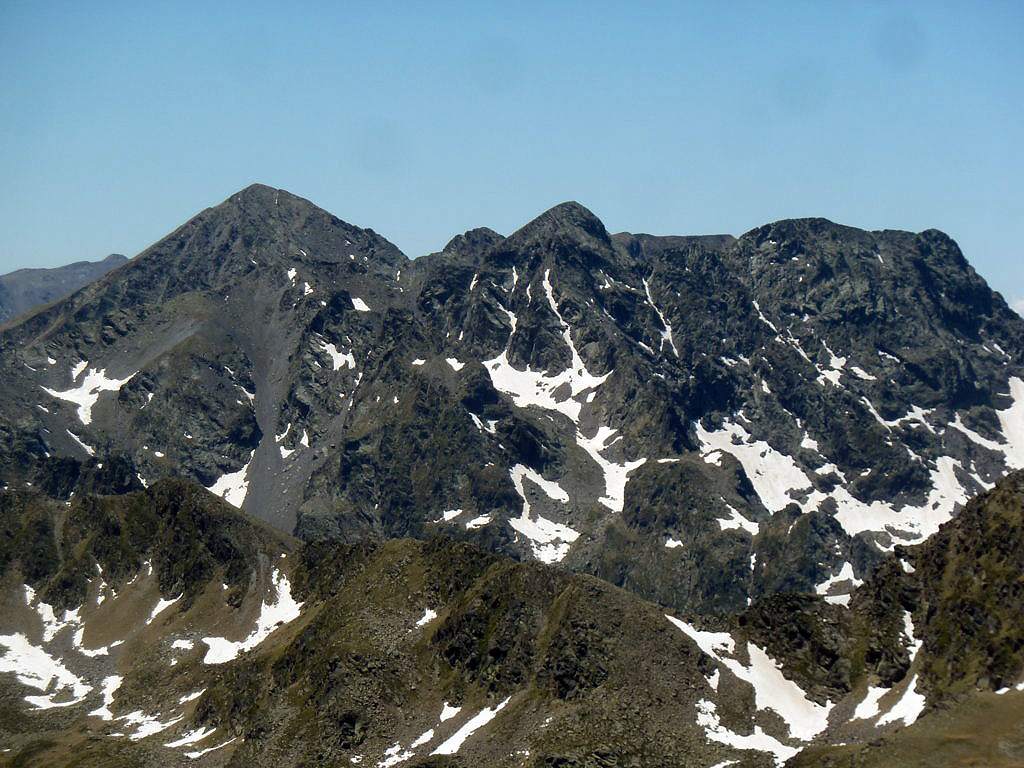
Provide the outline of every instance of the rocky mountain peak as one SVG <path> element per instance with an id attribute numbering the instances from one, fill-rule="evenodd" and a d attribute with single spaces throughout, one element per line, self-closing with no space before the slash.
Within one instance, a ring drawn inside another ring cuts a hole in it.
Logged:
<path id="1" fill-rule="evenodd" d="M 570 239 L 577 243 L 610 246 L 610 237 L 602 222 L 587 208 L 575 201 L 567 201 L 552 207 L 515 232 L 509 239 L 518 245 L 554 239 Z"/>
<path id="2" fill-rule="evenodd" d="M 846 251 L 873 256 L 876 251 L 876 233 L 838 224 L 824 218 L 816 217 L 781 220 L 758 227 L 740 236 L 738 241 L 740 249 L 753 247 L 763 253 L 773 254 L 783 259 L 790 259 L 803 253 L 809 253 L 826 249 L 834 249 L 838 245 Z"/>
<path id="3" fill-rule="evenodd" d="M 484 252 L 502 240 L 502 236 L 490 228 L 480 227 L 455 236 L 443 248 L 442 253 L 474 256 Z"/>
<path id="4" fill-rule="evenodd" d="M 263 204 L 273 204 L 282 192 L 289 197 L 295 197 L 286 191 L 263 184 L 259 183 L 252 183 L 229 197 L 225 202 L 232 204 L 243 206 Z"/>
<path id="5" fill-rule="evenodd" d="M 409 261 L 398 248 L 371 230 L 357 227 L 342 220 L 308 200 L 286 191 L 259 184 L 253 184 L 234 194 L 218 205 L 205 210 L 170 237 L 183 233 L 204 238 L 208 241 L 194 243 L 211 255 L 242 255 L 249 261 L 261 258 L 292 259 L 325 263 L 351 261 L 355 250 L 370 251 L 359 256 L 368 256 L 367 261 L 385 264 L 389 272 Z M 149 250 L 158 249 L 162 241 Z"/>

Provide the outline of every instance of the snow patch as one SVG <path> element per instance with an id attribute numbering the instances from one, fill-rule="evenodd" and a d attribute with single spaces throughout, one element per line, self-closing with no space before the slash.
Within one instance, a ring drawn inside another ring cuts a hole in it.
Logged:
<path id="1" fill-rule="evenodd" d="M 517 464 L 510 471 L 510 476 L 517 492 L 523 500 L 523 508 L 519 518 L 509 520 L 509 525 L 528 540 L 534 555 L 539 560 L 546 563 L 560 562 L 567 555 L 571 545 L 579 537 L 579 533 L 569 527 L 537 515 L 535 520 L 530 520 L 531 508 L 525 492 L 524 479 L 527 479 L 542 490 L 552 500 L 567 503 L 570 497 L 556 482 L 546 480 L 538 473 L 523 465 Z"/>
<path id="2" fill-rule="evenodd" d="M 147 715 L 139 709 L 121 716 L 116 719 L 136 728 L 135 733 L 128 733 L 128 738 L 133 741 L 138 741 L 155 734 L 164 731 L 183 720 L 183 715 L 166 722 L 160 721 L 157 715 Z"/>
<path id="3" fill-rule="evenodd" d="M 352 352 L 342 354 L 335 344 L 321 341 L 321 350 L 330 356 L 332 363 L 332 370 L 337 371 L 344 367 L 350 368 L 354 370 L 356 366 L 355 358 Z"/>
<path id="4" fill-rule="evenodd" d="M 410 750 L 402 751 L 401 742 L 397 742 L 387 749 L 384 754 L 384 759 L 376 763 L 376 768 L 390 768 L 408 760 L 415 754 Z"/>
<path id="5" fill-rule="evenodd" d="M 875 381 L 878 379 L 857 366 L 851 366 L 851 371 L 859 378 L 863 380 L 871 381 Z"/>
<path id="6" fill-rule="evenodd" d="M 876 725 L 881 726 L 901 720 L 908 726 L 914 723 L 924 710 L 926 702 L 925 697 L 917 691 L 917 684 L 918 676 L 915 674 L 907 686 L 900 700 L 884 715 L 877 721 Z"/>
<path id="7" fill-rule="evenodd" d="M 721 454 L 728 453 L 739 461 L 765 507 L 774 514 L 790 503 L 796 503 L 804 513 L 814 511 L 827 498 L 832 498 L 837 504 L 836 519 L 850 536 L 867 531 L 886 531 L 899 543 L 918 543 L 936 532 L 941 524 L 951 519 L 954 509 L 966 502 L 970 495 L 957 478 L 956 469 L 963 469 L 959 461 L 948 456 L 938 457 L 930 473 L 932 486 L 926 501 L 920 506 L 905 505 L 897 509 L 894 505 L 883 501 L 861 502 L 840 485 L 827 494 L 814 489 L 812 483 L 793 458 L 774 449 L 765 441 L 755 440 L 741 424 L 726 420 L 721 428 L 713 432 L 705 429 L 699 421 L 694 423 L 704 461 L 719 463 Z M 914 408 L 901 420 L 918 419 L 931 429 L 923 419 L 926 412 Z M 835 467 L 827 465 L 817 470 L 819 474 Z"/>
<path id="8" fill-rule="evenodd" d="M 410 744 L 410 748 L 414 749 L 424 745 L 434 738 L 434 729 L 429 729 L 418 737 Z"/>
<path id="9" fill-rule="evenodd" d="M 1011 377 L 1008 385 L 1013 403 L 1009 408 L 996 412 L 1000 422 L 1007 447 L 1003 449 L 1008 467 L 1015 469 L 1024 468 L 1024 380 L 1017 377 Z"/>
<path id="10" fill-rule="evenodd" d="M 233 641 L 217 637 L 206 637 L 201 639 L 209 647 L 203 661 L 207 664 L 221 664 L 235 659 L 238 655 L 259 645 L 280 625 L 286 624 L 299 617 L 302 604 L 295 601 L 291 594 L 290 583 L 287 576 L 279 570 L 275 570 L 272 577 L 275 594 L 274 602 L 262 604 L 256 627 L 247 638 L 241 641 Z"/>
<path id="11" fill-rule="evenodd" d="M 426 609 L 424 615 L 416 623 L 417 627 L 423 626 L 433 620 L 438 616 L 437 612 L 432 609 Z"/>
<path id="12" fill-rule="evenodd" d="M 620 464 L 603 457 L 601 451 L 606 450 L 617 438 L 618 431 L 601 425 L 593 437 L 587 438 L 578 430 L 576 436 L 577 444 L 586 451 L 601 468 L 605 477 L 605 495 L 597 500 L 612 511 L 622 513 L 624 506 L 624 493 L 629 473 L 645 463 L 648 459 L 642 458 Z"/>
<path id="13" fill-rule="evenodd" d="M 851 587 L 856 587 L 862 585 L 863 581 L 855 577 L 853 567 L 850 562 L 844 562 L 839 572 L 831 576 L 823 582 L 815 586 L 816 594 L 824 596 L 827 602 L 838 602 L 845 605 L 849 598 L 849 594 L 832 595 L 833 586 L 846 582 L 850 583 Z M 847 598 L 844 602 L 837 599 L 839 597 Z M 835 598 L 830 601 L 830 597 Z M 841 588 L 839 591 L 844 592 Z"/>
<path id="14" fill-rule="evenodd" d="M 886 694 L 890 692 L 889 688 L 869 686 L 864 699 L 858 704 L 853 713 L 852 719 L 871 719 L 879 715 L 879 700 Z"/>
<path id="15" fill-rule="evenodd" d="M 910 611 L 904 611 L 903 616 L 903 633 L 907 641 L 910 662 L 912 663 L 923 644 L 923 641 L 915 638 L 914 625 Z"/>
<path id="16" fill-rule="evenodd" d="M 115 693 L 119 688 L 123 681 L 123 677 L 115 675 L 104 678 L 101 684 L 101 691 L 103 698 L 103 704 L 98 708 L 89 712 L 89 715 L 99 717 L 105 721 L 111 721 L 115 718 L 110 708 L 113 702 Z"/>
<path id="17" fill-rule="evenodd" d="M 30 642 L 24 634 L 16 633 L 9 635 L 0 635 L 0 646 L 7 649 L 0 658 L 0 672 L 13 672 L 20 683 L 43 692 L 50 691 L 47 695 L 31 695 L 23 698 L 37 709 L 64 707 L 80 703 L 92 691 L 92 687 L 66 667 L 61 660 L 51 655 L 41 647 Z M 64 696 L 64 701 L 55 701 Z"/>
<path id="18" fill-rule="evenodd" d="M 77 414 L 79 421 L 84 425 L 90 424 L 92 420 L 92 410 L 102 392 L 109 391 L 118 391 L 139 372 L 137 371 L 122 379 L 111 378 L 106 375 L 106 369 L 91 368 L 86 374 L 80 385 L 63 391 L 59 391 L 44 387 L 40 387 L 52 396 L 78 405 Z M 84 362 L 75 366 L 72 370 L 72 379 L 76 380 L 81 371 L 88 363 Z"/>
<path id="19" fill-rule="evenodd" d="M 510 699 L 507 698 L 494 708 L 485 708 L 467 722 L 455 733 L 433 751 L 430 755 L 447 755 L 456 754 L 467 739 L 478 730 L 489 723 L 507 704 Z"/>
<path id="20" fill-rule="evenodd" d="M 177 602 L 181 599 L 182 595 L 169 600 L 166 600 L 161 597 L 153 608 L 145 622 L 147 625 L 151 624 L 156 617 L 169 607 Z"/>
<path id="21" fill-rule="evenodd" d="M 222 498 L 230 504 L 240 509 L 244 503 L 248 488 L 248 482 L 247 475 L 254 456 L 255 450 L 250 453 L 249 461 L 240 469 L 232 473 L 228 473 L 220 477 L 208 490 L 214 494 Z"/>
<path id="22" fill-rule="evenodd" d="M 740 735 L 722 725 L 714 703 L 704 699 L 697 701 L 697 724 L 704 727 L 706 739 L 740 749 L 766 752 L 773 755 L 776 766 L 780 768 L 791 758 L 800 752 L 800 748 L 792 747 L 765 733 L 760 726 L 755 725 L 752 734 Z M 718 765 L 730 765 L 729 761 Z"/>
<path id="23" fill-rule="evenodd" d="M 521 371 L 513 367 L 508 360 L 508 347 L 497 357 L 483 363 L 496 389 L 511 396 L 516 406 L 522 408 L 533 406 L 562 413 L 575 423 L 579 422 L 582 403 L 578 402 L 578 397 L 595 389 L 605 382 L 611 371 L 601 376 L 595 376 L 589 373 L 571 337 L 570 327 L 561 317 L 554 299 L 550 279 L 550 270 L 546 270 L 543 283 L 551 309 L 560 322 L 562 337 L 569 349 L 572 357 L 569 367 L 557 374 L 551 375 L 544 371 L 533 371 L 528 367 Z M 516 325 L 513 321 L 513 334 Z"/>
<path id="24" fill-rule="evenodd" d="M 355 310 L 362 312 L 367 312 L 371 311 L 369 306 L 365 302 L 364 300 L 358 297 L 353 297 L 351 300 L 353 306 Z"/>
<path id="25" fill-rule="evenodd" d="M 237 736 L 218 745 L 198 751 L 190 752 L 185 753 L 185 756 L 190 759 L 197 759 L 209 753 L 220 749 L 230 744 L 235 741 Z"/>
<path id="26" fill-rule="evenodd" d="M 730 514 L 729 518 L 719 518 L 717 521 L 722 531 L 733 529 L 743 530 L 752 536 L 756 536 L 759 530 L 759 524 L 751 521 L 741 514 L 727 503 L 726 506 Z"/>
<path id="27" fill-rule="evenodd" d="M 808 699 L 802 689 L 783 675 L 781 668 L 764 650 L 749 641 L 746 646 L 750 664 L 744 665 L 732 656 L 735 649 L 735 640 L 727 633 L 703 632 L 676 618 L 666 615 L 669 620 L 691 638 L 703 652 L 717 661 L 739 679 L 748 683 L 754 688 L 756 709 L 772 709 L 787 723 L 791 736 L 807 742 L 828 726 L 828 717 L 833 705 L 830 701 L 820 705 Z"/>
<path id="28" fill-rule="evenodd" d="M 165 743 L 164 747 L 175 748 L 191 745 L 203 740 L 215 733 L 216 728 L 208 728 L 204 726 L 196 730 L 188 731 L 180 738 L 174 741 Z"/>
<path id="29" fill-rule="evenodd" d="M 710 432 L 697 420 L 695 426 L 702 454 L 707 460 L 716 450 L 734 456 L 740 463 L 762 502 L 771 513 L 778 512 L 794 501 L 790 495 L 790 491 L 808 488 L 810 484 L 807 477 L 792 458 L 775 450 L 767 442 L 753 439 L 743 426 L 729 421 L 724 421 L 721 429 Z"/>

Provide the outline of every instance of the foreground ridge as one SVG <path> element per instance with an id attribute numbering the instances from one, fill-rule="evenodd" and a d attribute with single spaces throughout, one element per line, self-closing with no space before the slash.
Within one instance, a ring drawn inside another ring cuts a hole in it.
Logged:
<path id="1" fill-rule="evenodd" d="M 929 542 L 898 550 L 843 606 L 811 594 L 771 595 L 730 617 L 670 613 L 602 581 L 496 555 L 450 539 L 301 543 L 274 532 L 189 481 L 161 480 L 147 489 L 123 486 L 125 464 L 81 465 L 68 503 L 36 489 L 2 491 L 0 684 L 7 702 L 0 721 L 0 761 L 13 765 L 72 765 L 81 758 L 124 765 L 279 765 L 494 766 L 739 764 L 764 766 L 846 764 L 950 765 L 996 757 L 1019 724 L 1024 702 L 1020 559 L 1024 554 L 1024 472 L 1016 472 L 970 503 Z M 985 724 L 950 750 L 950 735 L 986 716 Z"/>

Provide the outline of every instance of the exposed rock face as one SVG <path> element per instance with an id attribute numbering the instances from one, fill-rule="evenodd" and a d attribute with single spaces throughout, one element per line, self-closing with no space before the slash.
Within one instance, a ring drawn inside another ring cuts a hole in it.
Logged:
<path id="1" fill-rule="evenodd" d="M 112 254 L 102 260 L 95 262 L 82 261 L 51 269 L 22 269 L 0 276 L 0 324 L 7 322 L 39 306 L 62 298 L 95 280 L 128 260 L 122 254 Z"/>
<path id="2" fill-rule="evenodd" d="M 575 202 L 558 205 L 506 238 L 482 228 L 454 238 L 442 252 L 411 261 L 374 231 L 359 229 L 286 192 L 256 185 L 205 211 L 120 269 L 0 335 L 0 448 L 6 482 L 32 480 L 40 457 L 122 453 L 148 483 L 168 475 L 189 477 L 255 516 L 306 539 L 452 535 L 492 551 L 595 575 L 672 607 L 708 611 L 740 610 L 751 598 L 786 591 L 818 591 L 838 602 L 897 546 L 923 541 L 972 496 L 1024 461 L 1024 322 L 973 272 L 952 240 L 938 232 L 866 232 L 815 219 L 776 222 L 741 236 L 673 237 L 608 233 L 596 216 Z"/>

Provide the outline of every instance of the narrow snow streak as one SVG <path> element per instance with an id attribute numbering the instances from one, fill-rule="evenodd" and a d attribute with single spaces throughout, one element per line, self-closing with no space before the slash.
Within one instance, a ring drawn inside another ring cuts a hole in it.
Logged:
<path id="1" fill-rule="evenodd" d="M 430 755 L 447 755 L 456 754 L 466 740 L 475 732 L 490 722 L 507 704 L 511 698 L 507 698 L 492 709 L 488 708 L 484 709 L 468 721 L 455 733 L 433 751 Z"/>
<path id="2" fill-rule="evenodd" d="M 679 353 L 674 342 L 672 334 L 672 327 L 655 303 L 647 280 L 643 279 L 643 283 L 647 298 L 649 304 L 658 316 L 663 328 L 661 335 L 662 336 L 659 348 L 659 352 L 662 350 L 666 341 L 668 342 L 675 356 L 679 358 Z"/>
<path id="3" fill-rule="evenodd" d="M 909 726 L 915 722 L 924 710 L 926 702 L 925 696 L 917 691 L 917 684 L 918 676 L 915 674 L 908 684 L 902 696 L 890 710 L 877 721 L 876 725 L 880 726 L 902 720 L 904 724 Z"/>

